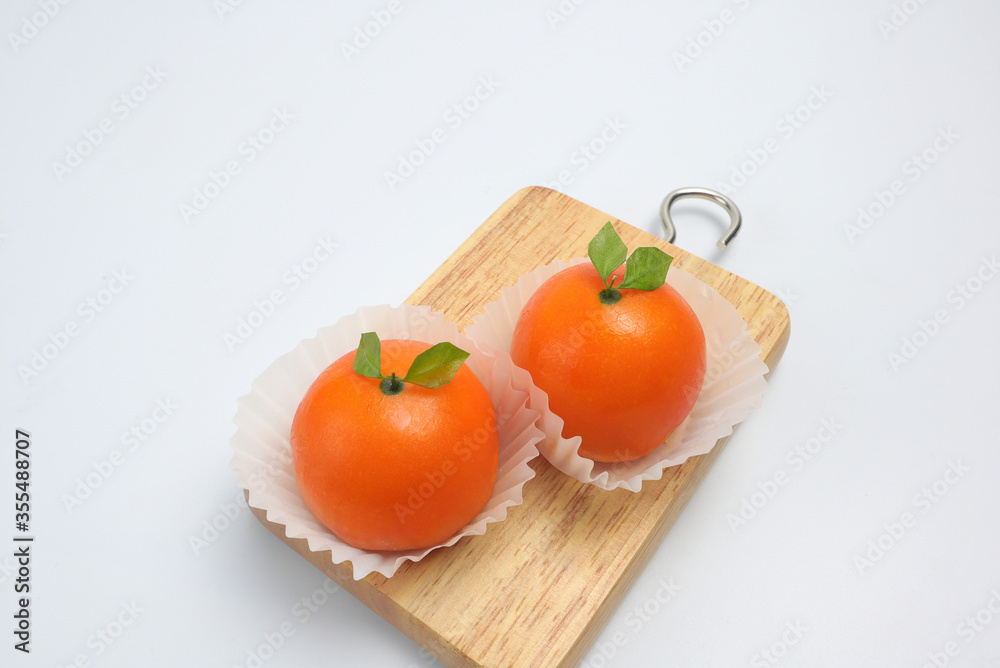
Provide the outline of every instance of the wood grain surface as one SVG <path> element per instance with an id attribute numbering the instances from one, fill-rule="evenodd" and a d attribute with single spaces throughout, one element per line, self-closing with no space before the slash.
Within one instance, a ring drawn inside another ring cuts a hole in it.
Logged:
<path id="1" fill-rule="evenodd" d="M 354 582 L 349 563 L 333 565 L 328 552 L 312 553 L 305 540 L 286 538 L 283 525 L 268 521 L 263 510 L 251 508 L 255 516 L 274 534 L 344 588 L 450 667 L 569 667 L 577 665 L 722 451 L 728 438 L 720 440 L 711 452 L 666 471 L 660 481 L 646 481 L 638 494 L 623 490 L 608 492 L 567 477 L 539 457 L 532 465 L 538 475 L 524 486 L 524 504 L 510 509 L 507 521 L 489 525 L 486 535 L 467 538 L 450 548 L 435 551 L 418 563 L 407 562 L 391 579 L 375 574 Z M 558 192 L 533 186 L 514 194 L 409 297 L 409 304 L 428 304 L 463 329 L 523 273 L 555 260 L 586 255 L 588 241 L 610 219 L 629 248 L 654 244 L 674 256 L 674 263 L 711 286 L 734 305 L 763 349 L 762 358 L 772 370 L 782 355 L 789 337 L 789 318 L 785 306 L 769 292 L 704 260 Z M 766 396 L 761 410 L 769 410 Z"/>

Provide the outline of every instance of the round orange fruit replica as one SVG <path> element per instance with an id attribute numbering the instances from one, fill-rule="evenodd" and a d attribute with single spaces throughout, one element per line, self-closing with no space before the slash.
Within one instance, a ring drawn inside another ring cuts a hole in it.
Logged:
<path id="1" fill-rule="evenodd" d="M 591 264 L 578 264 L 556 274 L 537 289 L 522 310 L 513 334 L 511 356 L 514 363 L 530 372 L 533 382 L 548 395 L 550 410 L 564 420 L 563 437 L 581 436 L 580 455 L 598 462 L 621 462 L 641 457 L 661 445 L 691 412 L 702 386 L 706 368 L 706 346 L 703 328 L 690 306 L 665 280 L 671 257 L 657 248 L 638 248 L 626 261 L 627 249 L 609 222 L 589 245 Z"/>
<path id="2" fill-rule="evenodd" d="M 357 351 L 348 353 L 326 368 L 308 390 L 292 420 L 291 439 L 295 478 L 306 506 L 322 524 L 350 545 L 366 550 L 389 551 L 425 548 L 445 542 L 479 513 L 491 497 L 497 472 L 499 439 L 495 410 L 486 388 L 463 362 L 469 354 L 447 342 L 430 347 L 425 343 L 408 340 L 386 340 L 384 350 L 375 333 L 365 333 Z M 381 369 L 393 370 L 390 376 L 383 375 Z M 395 373 L 410 368 L 404 377 Z"/>

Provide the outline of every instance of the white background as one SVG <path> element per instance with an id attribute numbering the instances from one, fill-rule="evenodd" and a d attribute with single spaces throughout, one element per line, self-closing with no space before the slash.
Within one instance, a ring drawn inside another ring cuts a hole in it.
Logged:
<path id="1" fill-rule="evenodd" d="M 410 641 L 341 590 L 304 618 L 299 601 L 321 590 L 326 578 L 264 530 L 242 506 L 228 465 L 235 400 L 273 359 L 362 304 L 400 303 L 509 196 L 523 186 L 563 180 L 562 191 L 632 224 L 658 234 L 658 204 L 667 191 L 684 186 L 726 187 L 744 212 L 745 228 L 725 254 L 713 248 L 725 220 L 710 204 L 678 205 L 679 245 L 777 293 L 790 307 L 793 336 L 761 409 L 743 424 L 584 662 L 586 666 L 919 666 L 1000 667 L 1000 550 L 998 303 L 996 198 L 1000 139 L 1000 6 L 990 0 L 808 3 L 715 0 L 705 3 L 530 2 L 472 3 L 370 2 L 337 5 L 249 0 L 233 8 L 207 0 L 185 3 L 15 1 L 0 17 L 0 312 L 2 316 L 1 542 L 13 538 L 14 429 L 32 434 L 32 654 L 13 651 L 13 547 L 0 549 L 0 665 L 65 666 L 81 657 L 95 666 L 243 666 L 283 625 L 292 632 L 264 666 L 425 666 L 433 663 Z M 246 341 L 227 345 L 226 338 L 276 289 L 283 300 Z M 438 128 L 443 141 L 400 183 L 386 177 Z M 322 237 L 339 248 L 299 285 L 287 274 L 309 257 Z M 823 436 L 820 452 L 799 465 L 793 453 Z M 144 424 L 151 433 L 133 449 L 123 434 Z M 109 645 L 97 633 L 118 631 L 118 618 L 129 623 Z M 258 151 L 244 142 L 256 135 L 272 141 Z M 455 104 L 475 109 L 455 122 Z M 220 178 L 230 160 L 240 172 Z"/>

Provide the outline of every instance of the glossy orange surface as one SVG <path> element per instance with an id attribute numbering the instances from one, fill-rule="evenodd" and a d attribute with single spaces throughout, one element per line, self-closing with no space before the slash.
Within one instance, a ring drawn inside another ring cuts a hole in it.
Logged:
<path id="1" fill-rule="evenodd" d="M 612 305 L 602 303 L 598 295 L 605 285 L 591 263 L 576 265 L 559 273 L 540 286 L 522 310 L 513 335 L 511 354 L 514 363 L 530 372 L 534 383 L 548 394 L 551 410 L 565 421 L 563 437 L 582 436 L 579 455 L 601 462 L 627 461 L 642 456 L 659 446 L 690 413 L 702 386 L 706 365 L 705 338 L 700 322 L 685 300 L 669 284 L 652 291 L 621 289 L 621 300 Z M 624 265 L 614 272 L 619 285 L 624 274 Z"/>
<path id="2" fill-rule="evenodd" d="M 492 494 L 497 469 L 499 441 L 496 414 L 488 392 L 465 364 L 450 383 L 433 390 L 406 383 L 402 393 L 388 397 L 379 388 L 380 380 L 359 375 L 353 369 L 355 352 L 350 352 L 324 370 L 304 396 L 292 423 L 291 441 L 295 475 L 303 500 L 318 520 L 347 543 L 368 550 L 402 550 L 434 546 L 446 541 L 480 512 Z M 416 355 L 431 346 L 411 340 L 386 340 L 382 342 L 382 374 L 403 377 Z"/>

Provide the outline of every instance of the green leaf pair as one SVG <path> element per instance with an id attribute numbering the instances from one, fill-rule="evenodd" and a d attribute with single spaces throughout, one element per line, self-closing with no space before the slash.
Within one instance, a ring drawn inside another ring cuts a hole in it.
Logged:
<path id="1" fill-rule="evenodd" d="M 397 378 L 394 372 L 391 376 L 383 375 L 381 369 L 381 342 L 376 332 L 367 332 L 362 334 L 354 363 L 354 371 L 363 376 L 380 379 L 390 382 L 385 388 L 395 388 L 394 394 L 402 390 L 399 380 L 430 389 L 439 388 L 452 380 L 465 360 L 469 357 L 469 353 L 448 342 L 441 342 L 417 355 L 403 379 Z"/>
<path id="2" fill-rule="evenodd" d="M 659 248 L 651 247 L 640 247 L 627 257 L 628 250 L 609 220 L 590 242 L 588 248 L 588 255 L 605 284 L 607 290 L 628 289 L 655 290 L 664 284 L 668 270 L 673 258 Z M 624 261 L 626 265 L 626 271 L 621 284 L 614 286 L 614 276 L 609 284 L 608 278 Z"/>

